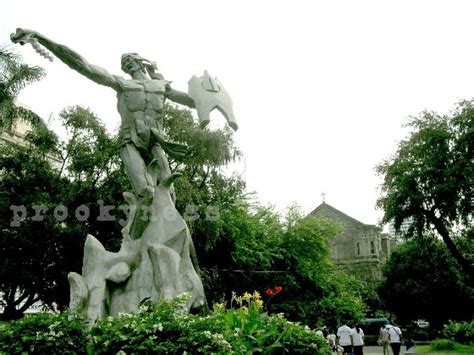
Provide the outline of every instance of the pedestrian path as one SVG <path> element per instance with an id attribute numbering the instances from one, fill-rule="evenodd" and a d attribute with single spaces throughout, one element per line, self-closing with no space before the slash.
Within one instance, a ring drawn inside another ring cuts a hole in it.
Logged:
<path id="1" fill-rule="evenodd" d="M 381 346 L 364 346 L 363 350 L 365 355 L 366 354 L 374 354 L 383 355 L 383 350 Z M 437 352 L 425 352 L 422 354 L 429 355 L 469 355 L 466 353 L 457 353 L 449 352 L 451 353 Z M 409 352 L 405 353 L 404 348 L 403 346 L 400 352 L 400 355 L 407 354 L 414 354 Z M 392 354 L 392 352 L 389 353 Z"/>

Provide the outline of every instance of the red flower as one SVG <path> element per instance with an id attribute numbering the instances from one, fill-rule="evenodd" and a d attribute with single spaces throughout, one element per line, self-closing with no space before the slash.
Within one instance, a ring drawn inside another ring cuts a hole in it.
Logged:
<path id="1" fill-rule="evenodd" d="M 275 294 L 276 294 L 280 293 L 283 289 L 281 286 L 276 286 L 275 289 Z"/>
<path id="2" fill-rule="evenodd" d="M 268 287 L 265 291 L 266 295 L 270 297 L 274 295 L 273 289 L 269 288 Z"/>

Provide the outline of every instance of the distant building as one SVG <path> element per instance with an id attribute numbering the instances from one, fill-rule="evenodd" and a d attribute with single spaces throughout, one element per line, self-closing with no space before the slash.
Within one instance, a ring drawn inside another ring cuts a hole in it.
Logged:
<path id="1" fill-rule="evenodd" d="M 15 122 L 13 126 L 10 130 L 5 130 L 0 127 L 0 145 L 5 144 L 14 144 L 22 146 L 26 146 L 28 143 L 26 140 L 26 135 L 33 129 L 30 123 L 19 117 Z M 51 154 L 47 154 L 47 157 L 53 168 L 57 169 L 59 170 L 62 164 L 62 160 L 57 156 Z M 15 102 L 15 104 L 29 110 L 31 109 L 27 106 L 19 102 Z"/>
<path id="2" fill-rule="evenodd" d="M 17 120 L 10 131 L 4 130 L 0 131 L 0 144 L 12 144 L 25 145 L 25 139 L 26 135 L 31 129 L 31 125 L 27 122 L 21 119 L 17 119 Z"/>
<path id="3" fill-rule="evenodd" d="M 331 253 L 332 261 L 348 273 L 353 275 L 370 284 L 374 285 L 381 280 L 382 275 L 381 270 L 382 266 L 388 259 L 394 245 L 394 241 L 389 234 L 382 233 L 382 229 L 374 225 L 367 225 L 349 216 L 324 202 L 315 209 L 309 215 L 328 219 L 340 224 L 343 228 L 342 232 L 331 241 Z"/>

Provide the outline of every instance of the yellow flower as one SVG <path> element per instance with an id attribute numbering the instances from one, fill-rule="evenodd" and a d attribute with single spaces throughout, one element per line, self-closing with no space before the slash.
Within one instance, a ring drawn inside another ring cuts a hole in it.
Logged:
<path id="1" fill-rule="evenodd" d="M 235 300 L 238 305 L 239 303 L 239 306 L 242 306 L 243 300 L 242 296 L 238 296 L 234 298 L 236 299 Z"/>
<path id="2" fill-rule="evenodd" d="M 214 308 L 213 306 L 215 312 L 220 312 L 224 311 L 225 307 L 223 303 L 218 303 L 214 304 Z"/>
<path id="3" fill-rule="evenodd" d="M 242 297 L 246 302 L 250 302 L 251 298 L 252 300 L 252 295 L 250 293 L 246 292 L 245 292 Z"/>
<path id="4" fill-rule="evenodd" d="M 261 298 L 261 296 L 259 292 L 258 291 L 254 291 L 252 297 L 253 295 L 253 299 L 256 300 L 260 300 Z"/>
<path id="5" fill-rule="evenodd" d="M 263 301 L 259 299 L 255 300 L 254 302 L 257 307 L 258 308 L 262 308 L 263 306 Z"/>
<path id="6" fill-rule="evenodd" d="M 234 291 L 232 291 L 232 300 L 236 300 L 237 298 L 236 292 Z"/>

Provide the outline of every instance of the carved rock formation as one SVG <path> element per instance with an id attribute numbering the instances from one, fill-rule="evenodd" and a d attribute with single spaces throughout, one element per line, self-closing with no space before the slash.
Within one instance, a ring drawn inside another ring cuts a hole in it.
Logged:
<path id="1" fill-rule="evenodd" d="M 191 259 L 193 247 L 191 236 L 184 220 L 175 208 L 170 192 L 171 184 L 175 177 L 169 176 L 154 188 L 153 198 L 148 213 L 137 213 L 142 204 L 130 193 L 123 194 L 131 207 L 129 223 L 122 231 L 123 237 L 121 248 L 117 253 L 108 252 L 98 240 L 91 235 L 87 236 L 84 252 L 82 275 L 73 272 L 68 275 L 71 293 L 70 308 L 84 315 L 87 323 L 92 326 L 96 321 L 110 315 L 114 316 L 120 313 L 137 313 L 140 302 L 146 299 L 153 301 L 161 299 L 171 299 L 186 292 L 190 294 L 187 310 L 205 305 L 205 298 L 202 284 Z M 140 237 L 136 239 L 131 238 L 131 228 L 138 223 L 137 218 L 143 219 L 148 217 Z"/>

